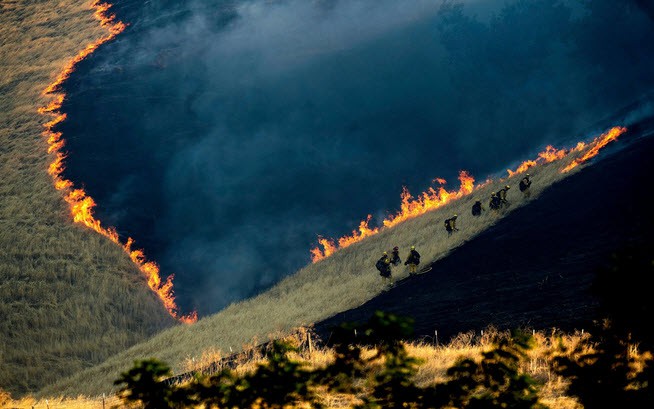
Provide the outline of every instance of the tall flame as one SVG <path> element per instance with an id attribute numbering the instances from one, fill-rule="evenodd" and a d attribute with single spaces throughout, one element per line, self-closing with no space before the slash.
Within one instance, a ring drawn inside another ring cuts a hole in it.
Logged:
<path id="1" fill-rule="evenodd" d="M 437 188 L 430 187 L 428 191 L 422 193 L 419 197 L 414 198 L 406 187 L 404 187 L 401 196 L 402 201 L 400 210 L 395 214 L 389 216 L 381 222 L 384 228 L 389 228 L 415 217 L 442 206 L 447 203 L 471 193 L 476 188 L 474 184 L 474 178 L 466 171 L 460 171 L 459 175 L 460 187 L 459 191 L 448 191 L 441 186 Z M 347 247 L 379 232 L 380 228 L 370 228 L 369 225 L 372 216 L 368 215 L 366 219 L 360 222 L 358 231 L 353 231 L 352 235 L 341 237 L 338 241 L 338 248 L 335 244 L 334 240 L 324 238 L 319 236 L 318 241 L 319 245 L 323 247 L 323 250 L 317 247 L 310 250 L 312 257 L 314 263 L 323 259 L 329 256 L 339 249 Z M 445 179 L 437 178 L 432 181 L 441 185 L 446 183 Z"/>
<path id="2" fill-rule="evenodd" d="M 133 241 L 130 237 L 125 244 L 121 243 L 119 236 L 115 229 L 103 227 L 100 221 L 93 216 L 93 209 L 96 205 L 95 201 L 82 189 L 74 189 L 72 181 L 65 179 L 62 175 L 65 168 L 64 162 L 66 155 L 62 150 L 64 146 L 64 140 L 61 132 L 55 132 L 54 128 L 66 119 L 66 114 L 60 111 L 65 97 L 64 93 L 60 92 L 60 87 L 74 70 L 76 65 L 98 48 L 102 44 L 111 40 L 126 28 L 125 24 L 115 20 L 115 15 L 106 13 L 112 5 L 95 0 L 90 6 L 95 10 L 94 15 L 101 25 L 109 31 L 107 35 L 89 44 L 65 65 L 63 69 L 51 84 L 43 91 L 43 95 L 51 95 L 55 98 L 45 106 L 38 109 L 39 114 L 52 116 L 52 119 L 44 124 L 43 134 L 48 144 L 48 154 L 53 155 L 53 160 L 47 169 L 52 178 L 56 189 L 63 192 L 65 200 L 69 205 L 74 222 L 82 224 L 104 236 L 120 246 L 124 250 L 146 278 L 150 289 L 156 293 L 171 316 L 183 323 L 192 323 L 197 321 L 197 313 L 193 312 L 187 315 L 181 315 L 176 305 L 171 274 L 165 282 L 161 282 L 158 265 L 151 261 L 147 261 L 142 250 L 132 250 Z"/>
<path id="3" fill-rule="evenodd" d="M 435 178 L 432 182 L 441 185 L 437 188 L 431 187 L 426 191 L 414 198 L 406 187 L 402 189 L 400 210 L 382 221 L 383 228 L 390 228 L 405 221 L 436 209 L 452 201 L 470 194 L 475 190 L 492 182 L 490 178 L 480 184 L 475 185 L 475 179 L 466 171 L 460 171 L 459 175 L 460 187 L 458 191 L 448 191 L 442 186 L 447 182 L 441 178 Z M 568 150 L 562 149 L 557 149 L 552 146 L 547 146 L 544 151 L 539 153 L 535 159 L 527 160 L 522 163 L 514 170 L 506 169 L 510 177 L 522 173 L 535 166 L 564 159 L 572 153 L 578 153 L 588 149 L 581 157 L 573 159 L 560 173 L 565 173 L 582 163 L 597 155 L 602 148 L 628 130 L 623 127 L 614 127 L 589 143 L 578 142 L 576 146 Z M 359 232 L 353 231 L 351 236 L 345 236 L 337 240 L 338 246 L 334 245 L 336 241 L 319 236 L 318 243 L 323 249 L 316 247 L 310 250 L 314 263 L 331 255 L 339 249 L 347 247 L 367 237 L 378 233 L 381 229 L 368 227 L 372 216 L 368 215 L 367 219 L 360 222 Z"/>
<path id="4" fill-rule="evenodd" d="M 330 239 L 326 239 L 321 236 L 318 236 L 318 241 L 319 245 L 323 247 L 323 251 L 316 247 L 316 248 L 311 249 L 312 259 L 314 263 L 325 258 L 333 254 L 338 248 L 334 243 L 334 241 Z"/>
<path id="5" fill-rule="evenodd" d="M 531 160 L 527 160 L 520 164 L 516 170 L 514 171 L 507 169 L 507 172 L 511 178 L 513 175 L 526 172 L 529 168 L 545 163 L 549 163 L 558 160 L 562 159 L 569 153 L 564 149 L 559 150 L 550 145 L 548 145 L 543 152 L 539 153 L 536 159 Z"/>
<path id="6" fill-rule="evenodd" d="M 609 143 L 617 139 L 617 138 L 628 130 L 624 127 L 614 127 L 605 133 L 594 139 L 591 143 L 591 148 L 580 157 L 574 160 L 562 170 L 562 173 L 567 173 L 572 169 L 585 162 L 599 153 L 599 151 Z"/>

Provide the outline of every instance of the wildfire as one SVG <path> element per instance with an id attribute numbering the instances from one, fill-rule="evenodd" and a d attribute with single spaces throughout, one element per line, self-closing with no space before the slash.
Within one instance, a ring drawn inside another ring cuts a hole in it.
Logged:
<path id="1" fill-rule="evenodd" d="M 73 189 L 73 183 L 62 176 L 65 167 L 64 162 L 66 156 L 62 151 L 64 144 L 61 132 L 55 132 L 53 128 L 66 119 L 66 114 L 60 111 L 66 94 L 59 92 L 61 85 L 70 75 L 74 70 L 76 65 L 98 48 L 102 44 L 112 39 L 126 28 L 125 24 L 115 20 L 115 16 L 107 13 L 111 5 L 96 0 L 91 6 L 95 11 L 94 15 L 100 22 L 101 26 L 108 30 L 109 34 L 88 45 L 66 64 L 63 69 L 51 84 L 43 91 L 43 95 L 50 95 L 55 92 L 54 99 L 44 107 L 38 109 L 39 114 L 48 115 L 53 118 L 44 124 L 43 134 L 48 144 L 48 153 L 55 157 L 47 169 L 52 178 L 56 189 L 63 192 L 65 200 L 69 205 L 74 222 L 82 224 L 104 236 L 120 246 L 124 250 L 146 278 L 150 289 L 156 293 L 171 316 L 184 323 L 192 323 L 198 320 L 196 312 L 186 315 L 181 315 L 176 304 L 173 290 L 172 275 L 169 276 L 165 282 L 161 282 L 158 265 L 151 261 L 147 261 L 142 250 L 132 250 L 133 241 L 130 237 L 125 244 L 121 243 L 118 234 L 114 228 L 103 227 L 100 221 L 93 216 L 93 209 L 96 205 L 93 199 L 82 189 Z"/>
<path id="2" fill-rule="evenodd" d="M 574 160 L 562 170 L 562 173 L 566 173 L 580 164 L 597 155 L 601 149 L 609 143 L 617 139 L 617 138 L 628 130 L 624 127 L 614 127 L 605 133 L 594 139 L 591 143 L 591 148 L 580 157 Z"/>
<path id="3" fill-rule="evenodd" d="M 316 247 L 316 248 L 311 249 L 312 259 L 313 262 L 316 262 L 325 258 L 333 254 L 338 248 L 335 244 L 333 240 L 323 238 L 322 236 L 318 236 L 318 242 L 321 247 L 322 245 L 323 251 Z"/>
<path id="4" fill-rule="evenodd" d="M 562 159 L 567 155 L 565 149 L 558 150 L 550 145 L 546 147 L 546 150 L 538 154 L 539 158 L 544 160 L 546 164 L 547 163 Z"/>
<path id="5" fill-rule="evenodd" d="M 557 149 L 551 146 L 547 146 L 545 150 L 539 153 L 537 158 L 533 160 L 528 160 L 521 163 L 515 171 L 507 169 L 510 178 L 516 174 L 523 173 L 530 168 L 541 164 L 548 163 L 563 159 L 573 152 L 581 152 L 590 146 L 587 152 L 580 157 L 575 159 L 560 172 L 565 173 L 582 163 L 597 155 L 602 148 L 612 141 L 618 138 L 623 133 L 628 129 L 621 127 L 613 127 L 610 130 L 596 138 L 591 143 L 578 142 L 576 146 L 568 150 L 564 149 Z"/>
<path id="6" fill-rule="evenodd" d="M 562 159 L 569 153 L 564 149 L 559 150 L 550 145 L 548 145 L 543 152 L 539 153 L 537 158 L 533 160 L 527 160 L 520 164 L 516 170 L 514 171 L 507 169 L 507 172 L 511 178 L 513 175 L 526 172 L 529 168 L 545 163 L 549 163 L 558 160 Z"/>
<path id="7" fill-rule="evenodd" d="M 458 191 L 448 191 L 442 186 L 447 183 L 443 178 L 434 178 L 431 183 L 439 183 L 439 188 L 431 187 L 426 191 L 414 198 L 406 187 L 402 189 L 400 210 L 382 221 L 383 228 L 390 228 L 407 220 L 436 209 L 452 201 L 470 194 L 475 190 L 492 183 L 492 179 L 488 179 L 483 183 L 475 185 L 475 179 L 466 171 L 460 171 L 459 176 L 460 187 Z M 547 146 L 544 151 L 539 153 L 536 159 L 527 160 L 522 163 L 514 170 L 507 169 L 509 177 L 522 173 L 535 166 L 564 159 L 572 153 L 586 152 L 581 156 L 571 161 L 560 173 L 565 173 L 582 163 L 597 155 L 602 148 L 628 130 L 623 127 L 615 127 L 588 143 L 580 142 L 571 150 L 557 149 L 552 146 Z M 323 249 L 316 247 L 310 250 L 314 263 L 331 255 L 339 249 L 347 247 L 367 237 L 378 233 L 381 229 L 368 227 L 372 216 L 368 215 L 367 219 L 360 222 L 359 231 L 353 231 L 351 236 L 345 236 L 339 239 L 337 247 L 334 240 L 319 236 L 318 243 Z"/>
<path id="8" fill-rule="evenodd" d="M 440 186 L 438 188 L 430 187 L 428 191 L 422 193 L 419 197 L 414 198 L 406 187 L 404 187 L 401 196 L 402 201 L 400 210 L 396 214 L 388 216 L 382 223 L 384 228 L 389 228 L 442 206 L 447 203 L 471 193 L 476 188 L 474 184 L 474 179 L 467 171 L 461 171 L 458 178 L 460 182 L 460 189 L 457 191 L 447 191 L 444 187 Z M 318 241 L 319 245 L 323 247 L 322 251 L 319 247 L 311 249 L 312 260 L 314 263 L 323 259 L 329 256 L 339 249 L 347 247 L 379 232 L 380 228 L 370 228 L 369 225 L 372 216 L 368 215 L 366 220 L 360 222 L 358 231 L 353 231 L 352 235 L 341 237 L 338 241 L 338 246 L 336 246 L 334 240 L 324 238 L 319 236 Z M 432 181 L 441 185 L 447 184 L 445 180 L 441 178 L 437 178 Z"/>

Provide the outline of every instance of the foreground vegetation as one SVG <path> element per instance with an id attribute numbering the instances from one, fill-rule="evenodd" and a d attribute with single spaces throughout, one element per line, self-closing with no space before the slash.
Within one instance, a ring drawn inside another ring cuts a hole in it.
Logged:
<path id="1" fill-rule="evenodd" d="M 143 277 L 121 249 L 100 236 L 72 223 L 68 207 L 47 172 L 50 161 L 42 124 L 50 119 L 37 113 L 37 109 L 48 104 L 51 99 L 41 93 L 69 61 L 86 44 L 106 34 L 95 18 L 88 2 L 66 2 L 46 0 L 10 1 L 4 0 L 0 4 L 0 172 L 0 388 L 19 394 L 33 391 L 56 380 L 98 363 L 174 323 L 158 300 L 149 290 Z"/>
<path id="2" fill-rule="evenodd" d="M 612 326 L 599 326 L 594 333 L 563 334 L 556 332 L 504 332 L 488 329 L 478 336 L 471 333 L 461 334 L 446 346 L 439 346 L 423 343 L 407 343 L 400 340 L 411 334 L 411 321 L 394 315 L 377 312 L 367 324 L 344 324 L 335 331 L 331 348 L 313 349 L 304 334 L 273 342 L 264 355 L 257 353 L 245 359 L 234 369 L 218 368 L 211 374 L 198 374 L 192 381 L 179 385 L 161 382 L 171 374 L 168 365 L 153 359 L 139 361 L 115 381 L 121 388 L 117 395 L 103 399 L 65 399 L 4 401 L 8 407 L 22 408 L 57 407 L 88 408 L 112 405 L 124 407 L 165 408 L 211 407 L 220 408 L 271 408 L 294 407 L 351 408 L 407 407 L 418 408 L 546 408 L 558 409 L 622 407 L 645 407 L 652 403 L 652 355 L 620 335 Z"/>
<path id="3" fill-rule="evenodd" d="M 275 347 L 287 351 L 275 357 L 278 367 L 288 365 L 278 360 L 294 361 L 303 363 L 297 368 L 307 372 L 316 371 L 325 371 L 328 365 L 334 365 L 338 356 L 342 364 L 360 352 L 359 372 L 361 376 L 359 381 L 350 383 L 352 388 L 349 392 L 329 392 L 327 388 L 317 388 L 316 397 L 320 403 L 329 408 L 347 408 L 363 402 L 361 397 L 372 390 L 372 381 L 383 373 L 386 359 L 383 355 L 378 357 L 379 350 L 371 347 L 354 348 L 350 349 L 341 347 L 313 349 L 309 350 L 304 338 L 285 338 L 285 343 Z M 487 329 L 482 336 L 471 333 L 461 334 L 448 344 L 437 346 L 426 343 L 403 343 L 397 348 L 404 350 L 406 355 L 416 360 L 408 362 L 411 383 L 420 388 L 424 388 L 437 383 L 445 383 L 448 379 L 447 371 L 460 359 L 471 358 L 479 362 L 482 353 L 492 350 L 496 341 L 509 339 L 509 334 Z M 588 334 L 579 333 L 568 335 L 553 333 L 547 334 L 536 332 L 531 343 L 532 347 L 521 359 L 519 364 L 520 372 L 541 383 L 540 390 L 541 401 L 553 408 L 575 408 L 579 406 L 574 399 L 565 395 L 566 384 L 561 377 L 555 374 L 551 368 L 552 352 L 559 343 L 571 348 L 583 345 L 587 348 Z M 47 405 L 51 408 L 102 408 L 102 397 L 86 398 L 81 396 L 76 398 L 52 397 L 48 398 Z M 266 365 L 267 359 L 257 353 L 248 359 L 244 359 L 231 375 L 235 377 L 252 376 L 260 365 Z M 46 408 L 46 399 L 25 398 L 20 400 L 5 400 L 6 407 L 25 408 Z M 140 362 L 138 368 L 151 368 L 155 377 L 168 373 L 160 362 L 147 360 Z M 203 367 L 215 358 L 205 355 L 206 361 L 188 362 L 188 369 Z M 123 404 L 119 396 L 111 395 L 104 398 L 106 406 Z M 359 388 L 358 394 L 353 393 L 355 388 Z M 190 387 L 190 383 L 178 389 Z M 369 381 L 364 380 L 364 372 Z M 201 383 L 206 384 L 208 377 Z M 135 375 L 134 369 L 130 377 Z"/>

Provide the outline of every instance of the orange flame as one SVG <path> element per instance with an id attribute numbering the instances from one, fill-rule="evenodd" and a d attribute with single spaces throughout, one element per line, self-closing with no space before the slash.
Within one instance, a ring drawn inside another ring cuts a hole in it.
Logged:
<path id="1" fill-rule="evenodd" d="M 471 193 L 475 190 L 492 183 L 492 179 L 489 178 L 481 184 L 474 185 L 475 179 L 467 172 L 462 170 L 459 174 L 460 187 L 458 191 L 448 191 L 441 186 L 437 188 L 431 187 L 416 198 L 411 195 L 407 188 L 403 187 L 401 195 L 401 206 L 398 212 L 382 221 L 383 228 L 390 228 L 407 220 L 421 215 L 427 212 L 438 208 L 449 202 L 460 198 Z M 509 177 L 526 171 L 530 168 L 539 165 L 552 162 L 566 158 L 570 153 L 583 151 L 590 146 L 589 150 L 579 158 L 575 159 L 565 168 L 560 172 L 564 173 L 593 157 L 597 155 L 602 148 L 626 131 L 624 127 L 615 127 L 604 134 L 596 138 L 590 143 L 580 142 L 571 150 L 557 149 L 550 145 L 546 147 L 544 151 L 539 153 L 536 159 L 524 161 L 514 171 L 507 169 Z M 366 237 L 379 233 L 380 228 L 370 228 L 369 223 L 372 216 L 368 215 L 367 219 L 360 222 L 358 234 L 355 230 L 351 236 L 345 236 L 339 239 L 337 248 L 333 240 L 327 239 L 320 236 L 318 242 L 323 250 L 318 247 L 311 249 L 312 259 L 314 263 L 327 257 L 337 250 L 362 240 Z M 443 185 L 447 182 L 441 178 L 436 178 L 431 182 Z"/>
<path id="2" fill-rule="evenodd" d="M 311 249 L 312 259 L 314 263 L 323 259 L 329 256 L 334 253 L 337 249 L 337 247 L 334 243 L 334 241 L 330 239 L 326 239 L 321 236 L 318 236 L 318 241 L 319 245 L 323 247 L 323 251 L 316 247 L 316 248 Z"/>
<path id="3" fill-rule="evenodd" d="M 537 158 L 533 160 L 527 160 L 520 164 L 516 170 L 514 171 L 507 169 L 507 172 L 511 178 L 513 175 L 526 172 L 530 168 L 536 166 L 543 163 L 549 163 L 558 160 L 562 159 L 569 153 L 564 149 L 559 150 L 550 145 L 548 145 L 543 152 L 539 153 Z M 581 141 L 580 144 L 584 144 Z"/>
<path id="4" fill-rule="evenodd" d="M 90 6 L 95 9 L 94 16 L 100 23 L 102 27 L 106 28 L 110 33 L 94 42 L 89 44 L 65 65 L 63 70 L 59 74 L 55 80 L 44 90 L 43 94 L 49 94 L 58 90 L 61 85 L 70 75 L 74 70 L 76 64 L 83 60 L 97 49 L 102 44 L 111 40 L 125 30 L 126 25 L 119 21 L 115 21 L 115 15 L 106 13 L 111 6 L 109 3 L 102 3 L 97 0 Z M 44 108 L 39 109 L 39 113 L 47 112 L 51 112 L 60 108 L 64 95 L 60 95 L 57 107 L 57 99 Z"/>
<path id="5" fill-rule="evenodd" d="M 537 158 L 533 160 L 527 160 L 520 164 L 515 171 L 507 169 L 510 178 L 516 174 L 523 173 L 530 168 L 541 164 L 548 163 L 563 159 L 573 152 L 581 152 L 589 146 L 593 146 L 585 155 L 572 161 L 567 167 L 562 170 L 562 173 L 566 173 L 573 168 L 593 157 L 597 155 L 600 149 L 626 131 L 626 128 L 620 127 L 614 127 L 604 134 L 596 138 L 591 143 L 578 142 L 576 146 L 568 150 L 564 149 L 557 149 L 550 145 L 547 146 L 544 151 L 539 153 Z"/>
<path id="6" fill-rule="evenodd" d="M 546 150 L 538 154 L 539 158 L 544 159 L 545 163 L 549 163 L 554 161 L 559 160 L 565 157 L 567 153 L 566 153 L 565 149 L 558 150 L 550 145 L 546 146 Z"/>
<path id="7" fill-rule="evenodd" d="M 537 165 L 537 161 L 533 160 L 527 160 L 522 163 L 515 171 L 511 171 L 510 169 L 507 169 L 510 178 L 512 176 L 515 174 L 524 172 L 530 168 Z"/>
<path id="8" fill-rule="evenodd" d="M 66 114 L 60 112 L 64 99 L 66 95 L 60 92 L 54 95 L 54 99 L 44 107 L 37 108 L 39 114 L 52 116 L 51 120 L 45 123 L 43 134 L 47 139 L 48 147 L 48 153 L 55 156 L 48 168 L 48 172 L 52 178 L 56 189 L 64 192 L 64 199 L 69 205 L 73 221 L 84 225 L 120 245 L 146 278 L 150 289 L 156 293 L 171 316 L 183 323 L 192 323 L 197 321 L 197 312 L 186 315 L 181 315 L 175 302 L 172 279 L 173 275 L 168 276 L 167 280 L 162 284 L 157 263 L 145 260 L 142 250 L 131 250 L 133 241 L 130 237 L 124 245 L 120 241 L 118 234 L 114 228 L 106 228 L 102 226 L 100 221 L 93 216 L 93 209 L 96 205 L 93 199 L 82 189 L 73 189 L 73 183 L 62 176 L 65 167 L 64 162 L 66 156 L 62 151 L 64 144 L 61 132 L 55 132 L 54 127 L 66 119 Z M 110 40 L 123 31 L 126 27 L 124 23 L 115 21 L 115 16 L 106 13 L 112 5 L 95 1 L 91 6 L 95 11 L 94 15 L 100 22 L 101 26 L 108 30 L 109 34 L 88 45 L 66 64 L 63 69 L 51 84 L 43 91 L 43 95 L 48 95 L 59 91 L 61 85 L 70 75 L 74 70 L 76 65 L 94 51 L 102 44 Z"/>
<path id="9" fill-rule="evenodd" d="M 568 172 L 582 163 L 597 155 L 601 149 L 627 131 L 626 127 L 613 127 L 613 128 L 596 138 L 591 143 L 591 148 L 584 154 L 580 157 L 574 160 L 560 172 L 564 173 Z"/>
<path id="10" fill-rule="evenodd" d="M 460 171 L 459 175 L 460 187 L 459 191 L 448 191 L 441 186 L 437 189 L 430 187 L 427 191 L 422 193 L 418 198 L 414 199 L 405 186 L 401 195 L 402 203 L 399 211 L 394 215 L 388 217 L 382 221 L 384 227 L 389 228 L 401 223 L 409 219 L 414 218 L 434 209 L 438 208 L 453 200 L 471 193 L 474 189 L 474 178 L 466 171 Z"/>
<path id="11" fill-rule="evenodd" d="M 379 228 L 369 229 L 369 223 L 373 215 L 368 215 L 366 220 L 360 222 L 359 226 L 358 231 L 353 231 L 351 236 L 346 236 L 339 239 L 338 242 L 339 248 L 343 248 L 348 246 L 356 242 L 363 240 L 364 238 L 378 233 Z"/>
<path id="12" fill-rule="evenodd" d="M 384 228 L 389 228 L 401 223 L 409 219 L 414 218 L 434 209 L 438 208 L 451 201 L 469 194 L 477 187 L 474 184 L 474 178 L 466 171 L 459 172 L 460 189 L 457 191 L 448 191 L 441 186 L 436 189 L 431 186 L 428 191 L 422 193 L 419 197 L 415 198 L 411 195 L 408 189 L 404 186 L 401 195 L 402 202 L 400 210 L 395 214 L 389 216 L 381 222 Z M 370 228 L 369 225 L 372 216 L 368 215 L 366 220 L 360 222 L 358 231 L 353 231 L 351 236 L 345 236 L 338 239 L 338 246 L 336 246 L 333 240 L 327 239 L 319 236 L 318 243 L 323 249 L 316 247 L 310 250 L 312 257 L 314 263 L 323 259 L 329 256 L 339 249 L 347 247 L 379 232 L 380 228 Z M 445 180 L 437 177 L 433 182 L 444 184 Z"/>

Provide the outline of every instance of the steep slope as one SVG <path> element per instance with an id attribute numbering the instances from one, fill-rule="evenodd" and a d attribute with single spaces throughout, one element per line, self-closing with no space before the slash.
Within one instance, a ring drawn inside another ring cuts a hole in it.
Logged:
<path id="1" fill-rule="evenodd" d="M 431 272 L 405 280 L 392 290 L 373 299 L 358 308 L 338 314 L 315 326 L 324 339 L 328 339 L 331 327 L 345 321 L 366 321 L 376 309 L 413 317 L 416 323 L 416 336 L 434 337 L 436 330 L 442 342 L 462 331 L 478 331 L 491 324 L 499 328 L 513 328 L 524 326 L 536 329 L 557 328 L 567 330 L 589 328 L 591 320 L 599 318 L 596 312 L 598 300 L 590 291 L 597 271 L 608 262 L 612 253 L 628 245 L 652 245 L 654 241 L 650 180 L 654 172 L 654 138 L 645 136 L 654 132 L 654 120 L 635 126 L 625 140 L 627 147 L 563 181 L 550 187 L 534 202 L 517 210 L 444 258 L 433 263 Z M 459 225 L 463 231 L 467 227 L 463 220 Z M 629 142 L 629 138 L 639 138 L 635 141 Z"/>
<path id="2" fill-rule="evenodd" d="M 90 2 L 55 2 L 47 0 L 3 1 L 0 5 L 1 60 L 0 71 L 0 369 L 0 387 L 18 396 L 104 360 L 109 356 L 174 323 L 159 300 L 148 288 L 144 278 L 123 251 L 105 238 L 73 224 L 68 207 L 54 187 L 47 170 L 51 159 L 47 154 L 48 145 L 42 135 L 43 123 L 49 119 L 36 112 L 50 100 L 41 93 L 72 57 L 88 44 L 107 34 L 93 16 Z"/>
<path id="3" fill-rule="evenodd" d="M 178 326 L 162 332 L 148 340 L 114 356 L 97 366 L 56 383 L 40 391 L 39 396 L 56 396 L 97 395 L 114 390 L 113 380 L 132 365 L 134 360 L 154 357 L 169 363 L 175 373 L 185 372 L 193 359 L 203 359 L 203 355 L 238 351 L 242 346 L 275 338 L 297 326 L 310 325 L 359 306 L 381 293 L 384 287 L 373 267 L 381 251 L 397 245 L 405 250 L 412 244 L 420 248 L 425 264 L 447 256 L 452 251 L 496 223 L 511 212 L 502 212 L 493 216 L 474 219 L 465 216 L 476 198 L 488 198 L 491 193 L 508 183 L 516 186 L 520 174 L 510 178 L 486 183 L 471 194 L 446 204 L 419 217 L 413 218 L 345 248 L 318 262 L 307 266 L 283 280 L 269 290 L 251 299 L 233 304 L 216 314 L 202 319 L 192 326 Z M 532 200 L 538 200 L 539 195 L 550 185 L 582 170 L 585 166 L 576 167 L 571 173 L 560 173 L 580 153 L 576 151 L 565 159 L 537 166 L 529 170 L 539 182 L 533 186 Z M 443 219 L 454 213 L 459 214 L 466 228 L 449 238 L 443 229 Z M 530 202 L 519 198 L 519 192 L 514 191 L 512 211 Z M 398 278 L 407 277 L 408 271 L 404 267 L 395 273 Z"/>

